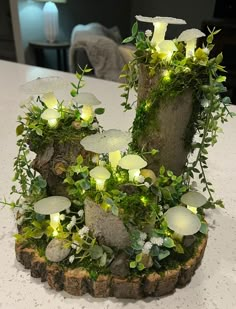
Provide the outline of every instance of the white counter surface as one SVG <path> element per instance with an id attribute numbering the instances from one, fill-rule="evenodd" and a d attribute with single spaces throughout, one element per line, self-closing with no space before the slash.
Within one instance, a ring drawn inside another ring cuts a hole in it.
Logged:
<path id="1" fill-rule="evenodd" d="M 210 225 L 208 245 L 201 265 L 189 284 L 184 288 L 176 290 L 174 294 L 157 299 L 150 298 L 136 301 L 111 298 L 105 299 L 96 299 L 88 295 L 81 297 L 75 297 L 63 292 L 52 291 L 46 283 L 41 283 L 39 279 L 30 278 L 30 270 L 25 270 L 23 266 L 16 261 L 14 249 L 14 240 L 13 236 L 16 231 L 15 223 L 12 211 L 7 207 L 0 206 L 0 308 L 7 309 L 13 308 L 30 309 L 35 308 L 66 309 L 71 308 L 86 309 L 91 308 L 102 309 L 147 309 L 228 309 L 236 309 L 236 303 L 236 116 L 222 126 L 224 133 L 219 135 L 219 141 L 209 152 L 209 179 L 213 184 L 216 192 L 214 197 L 224 199 L 225 209 L 210 210 L 207 214 L 207 219 Z M 0 146 L 0 199 L 5 198 L 9 200 L 9 194 L 12 183 L 13 169 L 13 161 L 17 151 L 15 129 L 17 124 L 16 119 L 21 112 L 19 105 L 26 96 L 18 90 L 20 85 L 37 77 L 56 76 L 62 76 L 72 83 L 76 80 L 72 74 L 8 62 L 0 60 Z M 106 113 L 99 118 L 105 129 L 112 128 L 118 128 L 126 130 L 132 125 L 133 112 L 124 113 L 120 104 L 122 100 L 120 96 L 122 91 L 118 88 L 119 84 L 87 77 L 84 91 L 93 92 L 103 103 Z M 236 112 L 236 106 L 231 106 L 231 110 Z"/>

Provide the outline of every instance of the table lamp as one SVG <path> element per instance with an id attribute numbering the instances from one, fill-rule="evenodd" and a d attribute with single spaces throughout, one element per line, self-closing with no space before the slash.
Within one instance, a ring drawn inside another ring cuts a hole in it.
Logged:
<path id="1" fill-rule="evenodd" d="M 55 3 L 64 3 L 67 1 L 65 0 L 54 0 L 50 1 L 46 0 L 36 0 L 42 2 L 46 2 L 43 8 L 44 28 L 44 30 L 45 36 L 48 42 L 52 43 L 56 41 L 59 30 L 59 24 L 58 11 L 57 7 Z"/>

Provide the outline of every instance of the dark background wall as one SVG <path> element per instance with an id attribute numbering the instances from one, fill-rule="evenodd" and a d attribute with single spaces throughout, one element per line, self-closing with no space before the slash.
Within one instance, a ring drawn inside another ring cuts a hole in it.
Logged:
<path id="1" fill-rule="evenodd" d="M 9 2 L 8 0 L 1 0 L 0 9 L 0 59 L 6 59 L 4 60 L 14 61 L 16 60 L 16 56 L 14 44 L 13 33 L 11 19 L 10 7 Z"/>
<path id="2" fill-rule="evenodd" d="M 59 40 L 70 40 L 71 32 L 74 26 L 78 24 L 86 24 L 92 22 L 98 22 L 109 28 L 114 26 L 118 26 L 121 32 L 123 38 L 127 37 L 131 32 L 131 28 L 135 20 L 135 15 L 154 16 L 168 16 L 185 19 L 187 23 L 186 25 L 169 25 L 166 37 L 171 39 L 179 35 L 182 30 L 193 27 L 200 29 L 203 21 L 211 19 L 214 15 L 215 4 L 220 2 L 224 4 L 227 2 L 227 6 L 231 6 L 229 3 L 235 0 L 170 0 L 101 0 L 97 1 L 93 0 L 67 0 L 67 4 L 57 4 L 59 11 L 60 29 Z M 22 41 L 17 41 L 16 44 L 20 45 L 25 52 L 26 63 L 34 64 L 34 60 L 28 47 L 29 41 L 36 40 L 44 40 L 42 10 L 44 3 L 33 0 L 18 0 L 18 10 L 19 14 L 21 35 Z M 9 19 L 5 8 L 9 6 L 9 0 L 1 0 L 0 5 L 0 34 L 6 27 L 2 25 L 3 21 L 9 23 Z M 148 23 L 139 23 L 139 28 L 143 30 L 148 28 L 152 30 L 152 25 Z M 5 37 L 11 38 L 12 36 L 10 27 Z"/>
<path id="3" fill-rule="evenodd" d="M 98 22 L 102 24 L 107 27 L 111 27 L 117 25 L 119 28 L 123 37 L 127 36 L 129 34 L 130 24 L 131 0 L 101 0 L 97 1 L 95 0 L 67 0 L 66 4 L 57 5 L 59 9 L 59 13 L 61 24 L 63 28 L 64 35 L 68 38 L 70 36 L 72 28 L 77 24 L 86 24 L 92 22 Z"/>
<path id="4" fill-rule="evenodd" d="M 179 35 L 181 31 L 185 30 L 187 28 L 200 28 L 203 20 L 212 18 L 215 4 L 215 0 L 194 0 L 196 1 L 187 0 L 132 0 L 131 19 L 131 23 L 135 21 L 135 15 L 154 16 L 166 16 L 184 19 L 188 23 L 185 25 L 169 25 L 167 32 L 167 38 L 173 38 Z M 140 28 L 145 29 L 153 25 L 145 23 L 140 24 Z"/>

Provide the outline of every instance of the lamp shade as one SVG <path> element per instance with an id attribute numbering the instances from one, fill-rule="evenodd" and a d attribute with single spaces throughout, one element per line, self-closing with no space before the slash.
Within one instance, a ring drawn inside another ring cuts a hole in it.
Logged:
<path id="1" fill-rule="evenodd" d="M 44 28 L 45 36 L 48 42 L 52 43 L 56 41 L 59 30 L 59 22 L 58 11 L 57 7 L 55 3 L 51 1 L 47 1 L 49 2 L 46 2 L 43 8 Z"/>
<path id="2" fill-rule="evenodd" d="M 59 3 L 66 3 L 66 0 L 53 0 L 50 2 Z M 37 0 L 35 1 L 42 2 L 48 2 L 48 0 Z"/>

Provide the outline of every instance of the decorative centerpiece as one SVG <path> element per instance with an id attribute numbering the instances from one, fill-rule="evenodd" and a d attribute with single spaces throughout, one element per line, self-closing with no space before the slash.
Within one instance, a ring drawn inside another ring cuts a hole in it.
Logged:
<path id="1" fill-rule="evenodd" d="M 14 180 L 18 183 L 12 187 L 12 192 L 19 196 L 11 205 L 15 211 L 18 230 L 16 236 L 16 257 L 25 267 L 31 269 L 32 277 L 40 277 L 56 290 L 64 290 L 73 295 L 81 295 L 88 293 L 96 297 L 139 298 L 150 296 L 161 296 L 174 291 L 176 287 L 187 285 L 203 257 L 208 231 L 204 212 L 206 208 L 224 207 L 222 201 L 214 201 L 212 184 L 207 180 L 207 148 L 215 144 L 219 130 L 218 121 L 225 122 L 228 116 L 232 116 L 227 107 L 231 100 L 225 96 L 225 69 L 221 66 L 222 54 L 214 58 L 210 56 L 216 31 L 210 32 L 202 47 L 196 48 L 197 38 L 206 35 L 196 29 L 185 30 L 176 40 L 165 40 L 165 34 L 168 24 L 184 24 L 183 20 L 173 18 L 136 16 L 138 21 L 153 23 L 154 31 L 139 32 L 137 21 L 132 28 L 132 35 L 125 39 L 123 43 L 135 43 L 134 57 L 124 68 L 120 76 L 127 81 L 119 86 L 125 91 L 122 95 L 125 110 L 136 108 L 133 125 L 129 132 L 114 129 L 104 130 L 99 123 L 99 117 L 104 111 L 99 100 L 93 94 L 82 91 L 84 76 L 90 70 L 86 67 L 81 74 L 77 73 L 78 84 L 72 83 L 71 102 L 60 102 L 55 95 L 56 89 L 64 87 L 65 81 L 58 77 L 39 78 L 22 86 L 31 96 L 23 106 L 24 114 L 17 119 L 19 123 L 16 132 L 19 137 L 17 144 L 19 149 L 14 165 Z M 137 102 L 129 102 L 129 94 L 132 87 L 137 94 Z M 199 179 L 200 188 L 192 181 L 194 177 Z"/>

